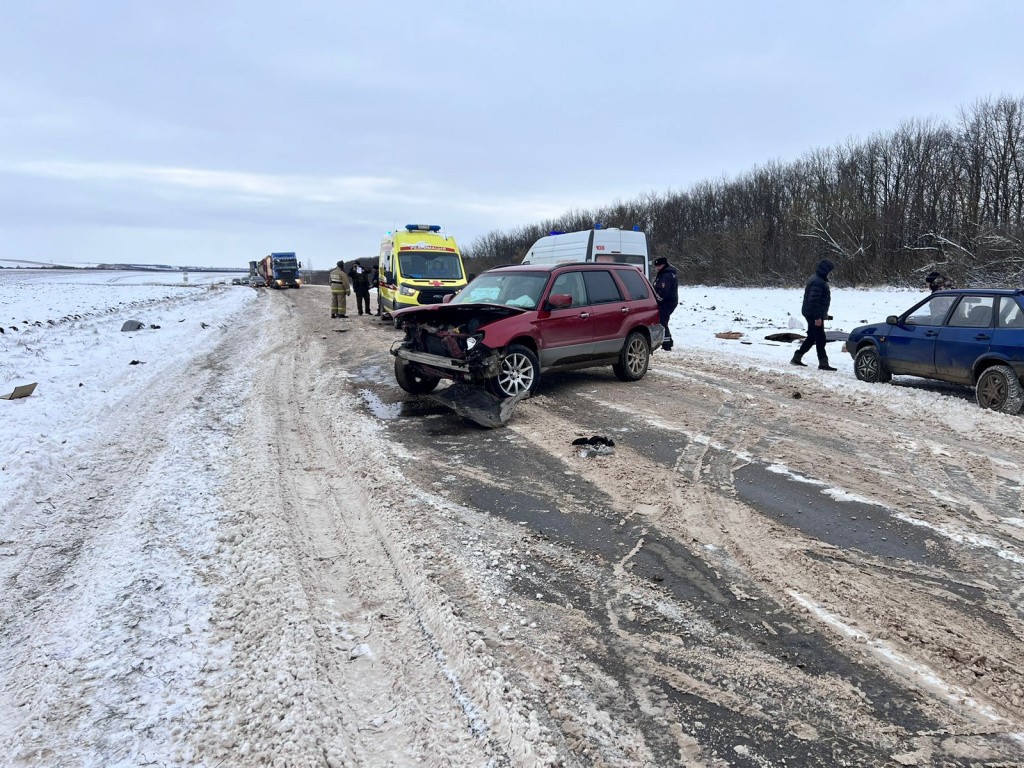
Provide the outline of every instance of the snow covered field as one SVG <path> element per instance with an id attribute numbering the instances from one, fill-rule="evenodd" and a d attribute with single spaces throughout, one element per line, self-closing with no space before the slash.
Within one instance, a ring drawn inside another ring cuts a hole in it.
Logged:
<path id="1" fill-rule="evenodd" d="M 275 344 L 263 327 L 271 300 L 322 301 L 315 288 L 277 295 L 219 283 L 224 277 L 191 275 L 188 286 L 176 275 L 0 271 L 0 390 L 37 381 L 32 397 L 0 403 L 0 500 L 0 766 L 263 765 L 272 757 L 283 765 L 404 764 L 495 760 L 469 737 L 449 736 L 459 747 L 448 760 L 430 760 L 431 751 L 403 751 L 381 763 L 335 734 L 337 743 L 310 730 L 311 721 L 297 718 L 294 702 L 307 698 L 310 718 L 324 717 L 307 682 L 316 669 L 303 643 L 266 650 L 275 629 L 211 619 L 233 570 L 251 575 L 259 592 L 275 598 L 266 615 L 282 620 L 281 636 L 312 631 L 299 620 L 313 596 L 281 580 L 289 564 L 245 550 L 238 501 L 259 486 L 258 453 L 284 454 L 275 425 L 253 399 L 255 382 L 287 374 L 287 366 L 260 374 L 262 352 Z M 829 344 L 835 374 L 789 366 L 795 345 L 764 341 L 765 334 L 797 329 L 801 290 L 683 288 L 671 326 L 679 354 L 807 379 L 850 396 L 877 398 L 896 411 L 942 409 L 950 420 L 969 425 L 982 416 L 973 400 L 950 388 L 873 387 L 856 382 L 841 343 Z M 913 290 L 845 290 L 834 286 L 831 330 L 843 330 L 902 311 L 925 294 Z M 445 644 L 442 619 L 433 632 L 460 703 L 448 714 L 475 723 L 489 718 L 466 671 L 473 665 Z M 323 417 L 340 428 L 352 453 L 370 464 L 389 461 L 378 445 L 378 424 L 328 409 Z M 524 718 L 506 723 L 524 757 L 516 764 L 557 764 L 550 749 Z M 327 382 L 354 375 L 338 370 L 337 360 L 312 360 L 324 373 L 309 372 L 312 403 L 290 403 L 297 410 L 318 408 L 332 394 Z M 350 659 L 383 651 L 359 644 L 357 627 L 340 620 L 326 631 Z M 371 505 L 351 470 L 332 481 L 356 504 Z M 246 421 L 262 420 L 242 455 L 237 443 Z M 429 593 L 405 573 L 406 599 L 415 603 Z M 247 647 L 251 668 L 227 670 Z M 126 320 L 140 320 L 146 327 L 130 334 L 119 330 Z M 246 717 L 265 729 L 274 722 L 274 734 L 246 731 Z M 296 462 L 291 470 L 304 478 L 318 467 Z M 226 707 L 229 681 L 238 688 L 233 710 Z M 267 526 L 247 532 L 253 541 L 274 532 Z M 359 679 L 349 692 L 369 691 L 369 679 Z M 347 701 L 343 708 L 360 719 L 359 702 Z M 740 340 L 717 339 L 725 330 L 742 332 Z M 322 333 L 330 333 L 325 304 Z M 294 512 L 280 509 L 280 525 Z M 298 351 L 289 366 L 306 362 Z M 361 559 L 348 567 L 372 567 Z M 338 392 L 339 404 L 353 396 Z"/>

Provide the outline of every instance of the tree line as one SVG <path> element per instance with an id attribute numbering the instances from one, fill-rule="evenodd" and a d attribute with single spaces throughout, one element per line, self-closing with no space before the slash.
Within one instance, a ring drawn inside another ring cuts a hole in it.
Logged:
<path id="1" fill-rule="evenodd" d="M 591 229 L 597 221 L 607 227 L 640 228 L 647 234 L 651 257 L 665 256 L 679 268 L 680 280 L 692 284 L 787 286 L 802 283 L 821 257 L 834 260 L 843 284 L 920 284 L 924 275 L 933 270 L 946 273 L 959 285 L 1021 285 L 1024 274 L 1024 97 L 985 98 L 959 110 L 955 120 L 911 119 L 892 132 L 809 152 L 795 162 L 770 162 L 732 180 L 701 181 L 685 192 L 652 193 L 592 210 L 573 210 L 556 219 L 490 233 L 474 241 L 464 252 L 475 272 L 503 263 L 519 263 L 532 243 L 552 230 L 573 231 Z"/>

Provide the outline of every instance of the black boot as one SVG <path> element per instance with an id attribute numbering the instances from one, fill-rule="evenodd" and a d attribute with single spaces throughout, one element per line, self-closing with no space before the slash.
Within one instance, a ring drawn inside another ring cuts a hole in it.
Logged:
<path id="1" fill-rule="evenodd" d="M 802 367 L 806 367 L 806 364 L 801 361 L 801 354 L 798 352 L 793 354 L 793 356 L 790 362 L 793 365 Z"/>
<path id="2" fill-rule="evenodd" d="M 831 371 L 835 371 L 838 369 L 831 366 L 827 358 L 819 358 L 819 363 L 818 368 L 821 370 Z"/>

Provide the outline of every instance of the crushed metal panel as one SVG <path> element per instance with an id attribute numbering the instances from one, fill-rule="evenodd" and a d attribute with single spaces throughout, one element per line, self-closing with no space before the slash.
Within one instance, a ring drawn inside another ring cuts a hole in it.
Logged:
<path id="1" fill-rule="evenodd" d="M 464 384 L 454 384 L 446 388 L 430 394 L 430 398 L 450 408 L 458 414 L 488 428 L 497 428 L 505 425 L 511 417 L 516 404 L 530 393 L 524 392 L 509 398 L 502 399 L 491 394 L 481 387 Z"/>
<path id="2" fill-rule="evenodd" d="M 10 400 L 22 398 L 30 396 L 34 391 L 37 386 L 37 383 L 33 383 L 29 384 L 16 386 L 12 392 L 8 394 L 0 396 L 0 399 Z"/>

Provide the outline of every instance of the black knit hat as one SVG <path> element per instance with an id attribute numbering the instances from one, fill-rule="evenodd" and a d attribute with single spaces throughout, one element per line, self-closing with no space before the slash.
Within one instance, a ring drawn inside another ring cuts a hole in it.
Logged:
<path id="1" fill-rule="evenodd" d="M 660 266 L 668 264 L 668 259 L 665 257 L 658 257 L 653 262 L 655 266 Z"/>

